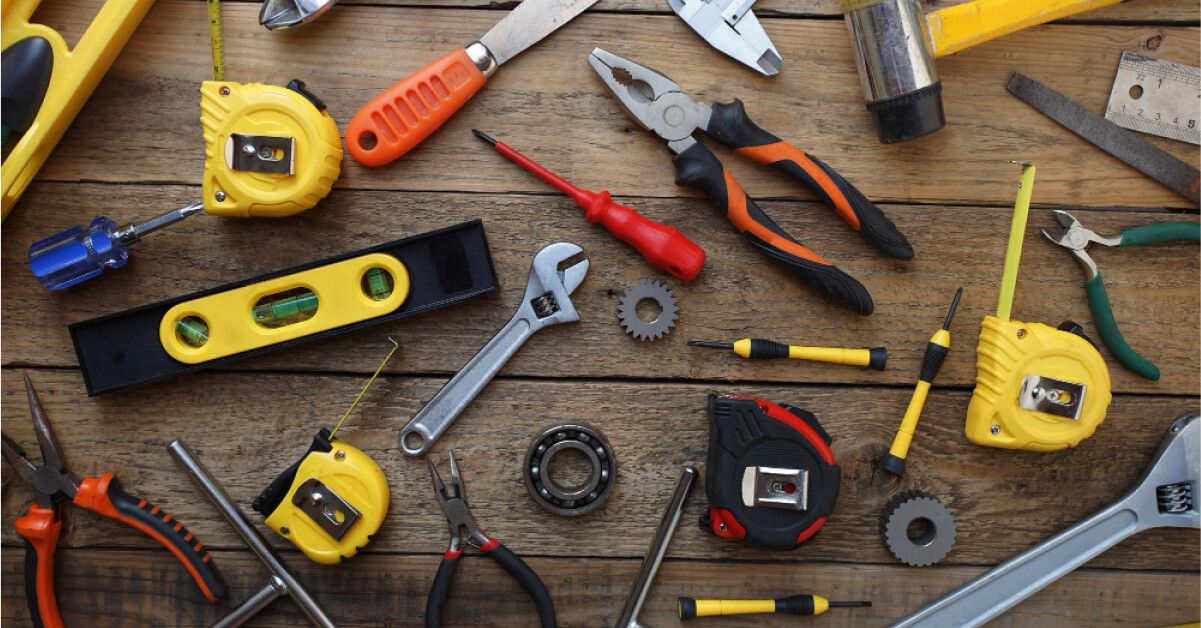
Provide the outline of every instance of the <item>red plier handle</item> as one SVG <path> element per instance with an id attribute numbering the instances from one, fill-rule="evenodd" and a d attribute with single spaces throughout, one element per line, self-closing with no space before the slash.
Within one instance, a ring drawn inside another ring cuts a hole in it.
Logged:
<path id="1" fill-rule="evenodd" d="M 15 521 L 16 533 L 25 540 L 26 549 L 24 571 L 24 579 L 28 606 L 34 625 L 40 628 L 62 628 L 63 624 L 57 605 L 54 586 L 54 561 L 57 544 L 61 534 L 61 505 L 45 508 L 32 503 L 26 513 Z"/>
<path id="2" fill-rule="evenodd" d="M 223 577 L 212 562 L 211 557 L 204 547 L 183 524 L 151 502 L 131 496 L 124 491 L 118 479 L 110 471 L 99 478 L 84 478 L 80 483 L 73 503 L 78 506 L 133 527 L 156 541 L 173 553 L 189 572 L 206 598 L 213 603 L 224 595 L 226 586 Z"/>
<path id="3" fill-rule="evenodd" d="M 496 539 L 491 538 L 478 549 L 498 562 L 530 595 L 536 605 L 542 628 L 556 628 L 556 618 L 553 602 L 545 585 L 538 575 L 519 557 Z M 461 554 L 461 550 L 448 550 L 444 554 L 430 591 L 425 612 L 425 624 L 427 628 L 439 628 L 441 624 L 441 611 L 449 593 Z"/>

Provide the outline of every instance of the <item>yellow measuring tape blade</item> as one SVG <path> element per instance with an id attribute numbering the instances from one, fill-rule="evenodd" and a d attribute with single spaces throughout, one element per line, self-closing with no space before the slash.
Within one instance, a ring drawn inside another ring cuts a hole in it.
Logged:
<path id="1" fill-rule="evenodd" d="M 1024 238 L 1036 169 L 1033 164 L 1025 163 L 1022 168 L 1014 211 L 1012 219 L 1008 244 L 1000 287 L 996 317 L 1002 321 L 1008 321 L 1010 317 Z"/>
<path id="2" fill-rule="evenodd" d="M 225 77 L 223 38 L 219 0 L 207 0 L 207 10 L 210 36 L 213 72 L 213 79 L 217 81 L 223 81 Z"/>

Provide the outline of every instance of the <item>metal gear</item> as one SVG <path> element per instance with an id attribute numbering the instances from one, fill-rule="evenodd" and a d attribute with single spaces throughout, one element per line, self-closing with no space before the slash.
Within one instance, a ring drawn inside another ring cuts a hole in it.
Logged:
<path id="1" fill-rule="evenodd" d="M 623 329 L 632 336 L 640 341 L 659 340 L 673 328 L 678 317 L 677 301 L 671 290 L 657 279 L 644 279 L 630 286 L 618 302 L 618 319 Z M 637 315 L 637 304 L 644 299 L 649 299 L 657 303 L 661 311 L 655 319 L 647 322 Z"/>
<path id="2" fill-rule="evenodd" d="M 933 495 L 919 491 L 908 491 L 893 498 L 884 508 L 881 519 L 881 534 L 890 551 L 902 562 L 910 566 L 921 567 L 937 563 L 948 554 L 954 543 L 956 531 L 953 517 L 947 508 Z M 917 521 L 923 526 L 916 538 L 909 536 L 909 525 Z"/>

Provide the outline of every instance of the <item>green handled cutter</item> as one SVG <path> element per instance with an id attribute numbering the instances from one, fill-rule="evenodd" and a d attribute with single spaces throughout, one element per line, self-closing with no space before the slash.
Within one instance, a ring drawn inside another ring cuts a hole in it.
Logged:
<path id="1" fill-rule="evenodd" d="M 1087 276 L 1085 286 L 1088 300 L 1093 317 L 1104 343 L 1124 366 L 1147 379 L 1158 380 L 1160 375 L 1159 368 L 1131 348 L 1122 335 L 1116 321 L 1099 269 L 1087 252 L 1092 243 L 1122 247 L 1176 241 L 1201 241 L 1201 224 L 1189 222 L 1170 222 L 1144 225 L 1127 229 L 1115 237 L 1103 237 L 1086 228 L 1068 212 L 1056 210 L 1053 214 L 1063 229 L 1057 232 L 1046 229 L 1042 230 L 1043 235 L 1053 242 L 1069 250 L 1080 263 Z"/>

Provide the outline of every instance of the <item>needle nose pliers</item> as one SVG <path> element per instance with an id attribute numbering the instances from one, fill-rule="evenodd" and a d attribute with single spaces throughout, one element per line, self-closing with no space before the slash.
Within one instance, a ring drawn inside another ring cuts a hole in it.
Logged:
<path id="1" fill-rule="evenodd" d="M 1176 241 L 1201 241 L 1201 224 L 1188 222 L 1170 222 L 1144 225 L 1127 229 L 1115 237 L 1103 237 L 1086 228 L 1071 214 L 1065 211 L 1055 210 L 1054 215 L 1062 230 L 1042 229 L 1043 235 L 1054 243 L 1067 249 L 1079 262 L 1086 275 L 1085 287 L 1090 309 L 1104 343 L 1123 365 L 1144 378 L 1157 381 L 1160 376 L 1159 368 L 1130 347 L 1122 335 L 1115 318 L 1100 271 L 1088 252 L 1092 244 L 1120 247 Z"/>
<path id="2" fill-rule="evenodd" d="M 803 184 L 871 244 L 886 254 L 899 259 L 911 259 L 915 253 L 907 239 L 876 206 L 828 165 L 755 125 L 747 115 L 741 100 L 707 106 L 684 94 L 677 83 L 656 71 L 596 47 L 587 60 L 627 113 L 643 127 L 667 141 L 676 169 L 676 184 L 700 189 L 727 218 L 757 248 L 852 311 L 866 316 L 875 309 L 871 296 L 863 285 L 793 238 L 759 208 L 717 158 L 693 133 L 698 130 L 759 163 L 772 166 Z"/>
<path id="3" fill-rule="evenodd" d="M 204 547 L 181 523 L 152 503 L 127 494 L 113 473 L 76 480 L 66 467 L 62 452 L 37 393 L 26 373 L 24 381 L 34 428 L 44 463 L 39 467 L 30 462 L 21 446 L 6 434 L 2 435 L 2 454 L 22 479 L 34 488 L 36 498 L 25 514 L 15 521 L 16 533 L 26 541 L 25 588 L 30 614 L 38 627 L 61 628 L 63 624 L 57 605 L 54 584 L 54 556 L 61 533 L 63 505 L 69 503 L 131 526 L 157 541 L 173 553 L 188 570 L 207 599 L 214 602 L 225 594 L 225 582 Z"/>
<path id="4" fill-rule="evenodd" d="M 440 624 L 441 610 L 447 598 L 462 551 L 463 540 L 477 548 L 500 564 L 534 599 L 542 628 L 555 628 L 556 616 L 552 600 L 546 586 L 535 572 L 519 557 L 496 539 L 490 537 L 479 529 L 468 506 L 465 487 L 452 451 L 449 455 L 450 484 L 443 483 L 435 465 L 427 459 L 435 495 L 447 519 L 450 538 L 448 548 L 444 553 L 428 597 L 425 613 L 425 625 L 429 628 L 437 628 Z"/>

